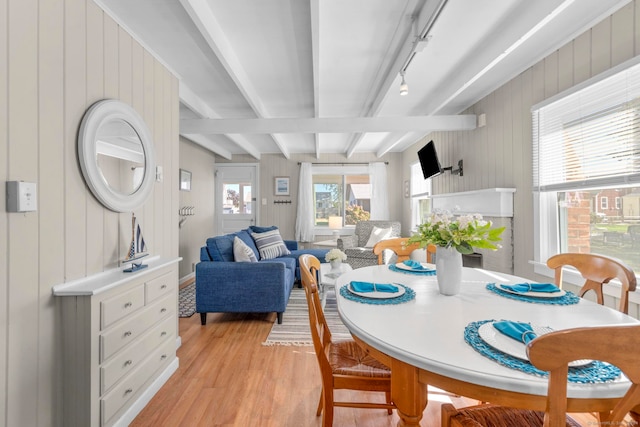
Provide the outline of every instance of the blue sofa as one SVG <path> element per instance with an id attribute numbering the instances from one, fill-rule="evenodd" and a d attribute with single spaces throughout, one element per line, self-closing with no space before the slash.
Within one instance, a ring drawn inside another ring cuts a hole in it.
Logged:
<path id="1" fill-rule="evenodd" d="M 300 279 L 298 256 L 309 252 L 323 261 L 328 249 L 298 249 L 298 242 L 290 240 L 283 240 L 291 253 L 274 259 L 260 260 L 259 253 L 251 234 L 251 228 L 230 234 L 208 238 L 205 246 L 201 247 L 200 261 L 196 266 L 196 312 L 200 313 L 202 326 L 206 324 L 206 313 L 211 312 L 277 312 L 277 322 L 282 324 L 282 317 L 295 281 Z M 255 252 L 258 262 L 234 262 L 233 242 L 236 235 Z M 254 227 L 257 231 L 270 229 L 264 228 Z"/>

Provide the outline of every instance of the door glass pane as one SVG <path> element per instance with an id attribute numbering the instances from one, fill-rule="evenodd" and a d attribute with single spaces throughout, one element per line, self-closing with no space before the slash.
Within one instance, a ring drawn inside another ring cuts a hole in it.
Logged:
<path id="1" fill-rule="evenodd" d="M 223 185 L 223 214 L 227 215 L 238 214 L 248 214 L 252 213 L 253 202 L 252 199 L 251 184 L 247 183 L 225 182 Z"/>

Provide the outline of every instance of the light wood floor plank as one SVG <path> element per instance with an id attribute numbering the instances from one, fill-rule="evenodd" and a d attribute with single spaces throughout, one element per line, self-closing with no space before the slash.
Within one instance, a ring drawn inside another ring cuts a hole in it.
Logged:
<path id="1" fill-rule="evenodd" d="M 201 327 L 199 315 L 179 319 L 179 332 L 183 343 L 178 352 L 180 367 L 133 422 L 131 427 L 173 427 L 177 426 L 200 427 L 321 427 L 321 418 L 315 415 L 320 393 L 320 377 L 313 347 L 279 346 L 262 346 L 275 320 L 275 314 L 209 314 L 207 325 Z M 335 408 L 334 426 L 363 427 L 395 427 L 399 419 L 395 412 L 388 416 L 385 410 Z M 468 399 L 432 394 L 421 424 L 425 426 L 440 426 L 440 402 L 451 402 L 456 406 L 464 406 L 476 403 Z M 375 401 L 382 401 L 380 394 L 355 392 L 342 390 L 337 392 L 337 397 Z M 595 419 L 588 415 L 580 415 L 578 419 L 586 425 L 593 425 Z"/>

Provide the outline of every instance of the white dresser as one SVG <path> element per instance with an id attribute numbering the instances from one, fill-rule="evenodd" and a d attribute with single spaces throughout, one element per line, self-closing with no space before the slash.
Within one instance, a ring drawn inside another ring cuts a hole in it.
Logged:
<path id="1" fill-rule="evenodd" d="M 181 258 L 169 259 L 154 257 L 146 261 L 148 268 L 132 273 L 124 273 L 121 268 L 54 286 L 53 295 L 58 296 L 61 307 L 63 343 L 63 417 L 65 426 L 99 426 L 128 425 L 178 367 L 176 352 L 178 344 L 178 263 Z"/>

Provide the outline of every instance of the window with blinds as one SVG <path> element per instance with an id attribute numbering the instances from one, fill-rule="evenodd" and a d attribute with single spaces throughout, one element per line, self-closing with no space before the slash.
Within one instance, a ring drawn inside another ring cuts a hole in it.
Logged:
<path id="1" fill-rule="evenodd" d="M 640 224 L 640 64 L 634 59 L 635 64 L 622 66 L 594 79 L 542 103 L 532 109 L 533 131 L 533 186 L 538 234 L 536 238 L 536 260 L 544 263 L 549 256 L 561 252 L 601 253 L 621 259 L 640 272 L 640 248 L 628 231 L 630 226 Z"/>

